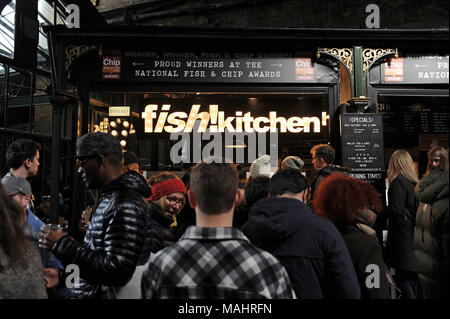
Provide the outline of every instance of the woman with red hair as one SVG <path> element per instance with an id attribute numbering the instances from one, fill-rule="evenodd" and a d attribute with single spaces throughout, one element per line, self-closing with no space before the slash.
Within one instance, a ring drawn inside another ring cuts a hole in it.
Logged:
<path id="1" fill-rule="evenodd" d="M 381 248 L 377 239 L 375 231 L 366 225 L 358 223 L 358 218 L 367 214 L 367 210 L 381 211 L 382 207 L 381 201 L 374 187 L 370 184 L 361 180 L 356 179 L 343 174 L 332 174 L 323 181 L 316 192 L 312 204 L 316 214 L 332 221 L 336 226 L 340 232 L 346 244 L 350 254 L 357 274 L 361 289 L 361 299 L 390 299 L 390 293 L 386 267 L 382 255 Z"/>

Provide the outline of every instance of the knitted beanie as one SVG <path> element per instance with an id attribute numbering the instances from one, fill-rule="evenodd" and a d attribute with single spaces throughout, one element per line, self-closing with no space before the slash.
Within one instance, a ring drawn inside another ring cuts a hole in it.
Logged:
<path id="1" fill-rule="evenodd" d="M 282 161 L 281 165 L 281 169 L 286 169 L 290 168 L 293 169 L 300 170 L 303 168 L 304 164 L 303 160 L 296 156 L 288 156 Z"/>
<path id="2" fill-rule="evenodd" d="M 185 186 L 183 182 L 181 180 L 177 179 L 173 179 L 171 180 L 167 180 L 153 185 L 152 188 L 152 196 L 148 199 L 152 201 L 158 199 L 166 195 L 178 192 L 183 193 L 185 193 Z"/>
<path id="3" fill-rule="evenodd" d="M 259 175 L 263 175 L 269 177 L 272 175 L 270 163 L 270 156 L 268 155 L 263 155 L 257 159 L 251 164 L 250 169 L 250 175 L 251 177 L 255 177 Z"/>

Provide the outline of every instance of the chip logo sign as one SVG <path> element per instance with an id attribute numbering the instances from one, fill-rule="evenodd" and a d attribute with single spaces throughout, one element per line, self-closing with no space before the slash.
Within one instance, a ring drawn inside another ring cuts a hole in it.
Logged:
<path id="1" fill-rule="evenodd" d="M 404 63 L 403 58 L 399 58 L 395 59 L 391 59 L 390 64 L 389 63 L 385 64 L 385 71 L 384 69 L 385 77 L 385 81 L 388 82 L 403 82 L 404 68 Z"/>
<path id="2" fill-rule="evenodd" d="M 313 81 L 314 79 L 314 68 L 312 65 L 311 58 L 296 58 L 295 61 L 295 76 L 296 80 L 309 80 Z"/>
<path id="3" fill-rule="evenodd" d="M 111 117 L 126 117 L 130 116 L 130 107 L 128 106 L 111 106 L 113 107 L 109 107 L 108 111 L 109 111 L 108 115 Z"/>
<path id="4" fill-rule="evenodd" d="M 103 56 L 102 59 L 102 79 L 120 79 L 121 67 L 121 56 L 115 56 L 109 55 L 111 56 Z"/>

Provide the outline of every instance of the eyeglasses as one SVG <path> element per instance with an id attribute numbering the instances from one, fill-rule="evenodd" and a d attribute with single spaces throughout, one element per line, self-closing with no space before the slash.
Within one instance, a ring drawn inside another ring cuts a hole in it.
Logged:
<path id="1" fill-rule="evenodd" d="M 178 203 L 178 204 L 183 205 L 185 204 L 185 200 L 184 198 L 180 199 L 173 197 L 166 197 L 167 200 L 170 204 L 174 205 Z"/>

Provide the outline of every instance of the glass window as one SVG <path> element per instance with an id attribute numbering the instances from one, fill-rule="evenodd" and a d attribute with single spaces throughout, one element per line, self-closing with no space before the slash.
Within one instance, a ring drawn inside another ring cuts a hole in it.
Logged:
<path id="1" fill-rule="evenodd" d="M 10 3 L 0 2 L 0 54 L 6 57 L 11 59 L 14 57 L 15 19 L 15 0 L 12 0 Z"/>
<path id="2" fill-rule="evenodd" d="M 10 68 L 9 76 L 7 104 L 8 104 L 7 111 L 7 128 L 25 131 L 29 131 L 30 117 L 31 100 L 30 98 L 32 93 L 31 88 L 31 84 L 32 78 L 31 73 L 18 71 Z"/>
<path id="3" fill-rule="evenodd" d="M 131 106 L 131 117 L 120 118 L 121 124 L 125 119 L 132 124 L 136 131 L 136 135 L 127 135 L 126 148 L 137 153 L 144 163 L 143 169 L 152 171 L 163 170 L 179 170 L 183 166 L 195 163 L 199 156 L 203 158 L 208 155 L 231 156 L 232 161 L 250 164 L 256 158 L 264 154 L 272 154 L 276 156 L 274 162 L 289 155 L 295 155 L 304 159 L 307 169 L 312 168 L 309 151 L 313 145 L 330 142 L 329 95 L 324 93 L 212 93 L 208 92 L 188 93 L 127 93 L 125 98 L 120 98 L 115 94 L 103 92 L 98 94 L 94 92 L 91 96 L 109 104 L 104 107 L 95 107 L 94 112 L 92 130 L 101 129 L 114 134 L 121 138 L 122 129 L 118 129 L 117 117 L 108 117 L 108 106 Z M 198 142 L 194 140 L 194 132 L 199 129 L 190 120 L 194 113 L 201 117 L 203 129 L 218 130 L 222 132 L 229 130 L 239 133 L 228 139 L 223 133 L 217 138 L 203 134 Z M 189 139 L 183 140 L 181 136 L 171 139 L 171 131 L 181 131 L 190 130 Z M 271 128 L 277 133 L 276 140 L 271 138 L 270 133 Z M 212 150 L 215 141 L 219 144 Z"/>
<path id="4" fill-rule="evenodd" d="M 379 103 L 379 110 L 383 117 L 383 123 L 385 154 L 386 161 L 389 161 L 391 153 L 398 149 L 407 149 L 413 158 L 420 176 L 425 172 L 427 161 L 427 152 L 431 146 L 436 145 L 442 146 L 448 149 L 449 119 L 449 97 L 427 96 L 389 96 L 379 95 L 378 99 Z"/>
<path id="5" fill-rule="evenodd" d="M 5 95 L 7 88 L 6 89 L 5 76 L 5 70 L 4 66 L 0 62 L 0 128 L 5 126 L 4 125 L 4 117 L 6 109 L 5 100 Z"/>

